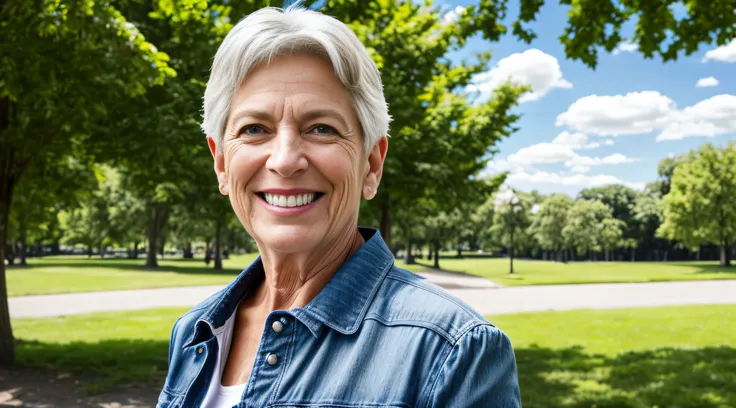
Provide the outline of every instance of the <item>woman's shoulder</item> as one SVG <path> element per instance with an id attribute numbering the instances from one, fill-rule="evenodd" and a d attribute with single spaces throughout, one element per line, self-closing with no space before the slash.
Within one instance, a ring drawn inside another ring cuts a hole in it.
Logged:
<path id="1" fill-rule="evenodd" d="M 444 337 L 450 342 L 454 343 L 467 332 L 479 326 L 486 326 L 493 331 L 498 330 L 477 311 L 472 307 L 446 290 L 413 273 L 398 267 L 394 265 L 387 275 L 371 306 L 371 313 L 379 316 L 387 322 L 402 322 L 402 324 L 413 324 L 431 330 Z"/>

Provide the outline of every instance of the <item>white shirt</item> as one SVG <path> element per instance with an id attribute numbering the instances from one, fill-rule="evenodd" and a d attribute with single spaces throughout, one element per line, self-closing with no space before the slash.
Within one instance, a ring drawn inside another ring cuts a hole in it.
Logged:
<path id="1" fill-rule="evenodd" d="M 217 337 L 219 352 L 217 356 L 215 368 L 206 394 L 201 407 L 204 408 L 230 408 L 241 402 L 241 397 L 245 390 L 246 384 L 230 386 L 223 386 L 221 382 L 222 373 L 229 354 L 235 317 L 235 313 L 233 313 L 223 326 L 216 329 L 213 334 Z"/>

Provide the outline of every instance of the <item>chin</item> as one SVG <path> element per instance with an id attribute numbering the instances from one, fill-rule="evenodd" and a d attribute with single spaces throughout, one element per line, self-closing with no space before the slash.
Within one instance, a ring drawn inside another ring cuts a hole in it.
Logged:
<path id="1" fill-rule="evenodd" d="M 256 228 L 254 232 L 260 242 L 271 250 L 283 253 L 310 252 L 324 239 L 324 232 L 321 228 L 310 225 L 264 225 Z"/>

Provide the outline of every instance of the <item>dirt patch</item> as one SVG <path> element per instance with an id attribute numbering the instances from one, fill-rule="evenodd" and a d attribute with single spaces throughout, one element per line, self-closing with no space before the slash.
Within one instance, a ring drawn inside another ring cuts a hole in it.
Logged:
<path id="1" fill-rule="evenodd" d="M 0 367 L 0 407 L 49 408 L 155 408 L 156 402 L 160 388 L 149 385 L 133 385 L 112 387 L 101 394 L 91 395 L 85 391 L 85 385 L 92 381 L 79 376 L 66 373 L 57 373 L 52 371 L 18 367 Z"/>

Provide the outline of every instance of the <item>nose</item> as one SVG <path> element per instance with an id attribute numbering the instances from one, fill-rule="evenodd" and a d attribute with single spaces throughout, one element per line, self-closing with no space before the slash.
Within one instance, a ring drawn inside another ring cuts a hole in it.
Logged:
<path id="1" fill-rule="evenodd" d="M 275 138 L 271 140 L 272 146 L 272 151 L 266 163 L 267 169 L 278 174 L 283 177 L 287 178 L 306 170 L 308 163 L 303 151 L 303 142 L 299 131 L 293 126 L 284 125 L 279 127 Z"/>

